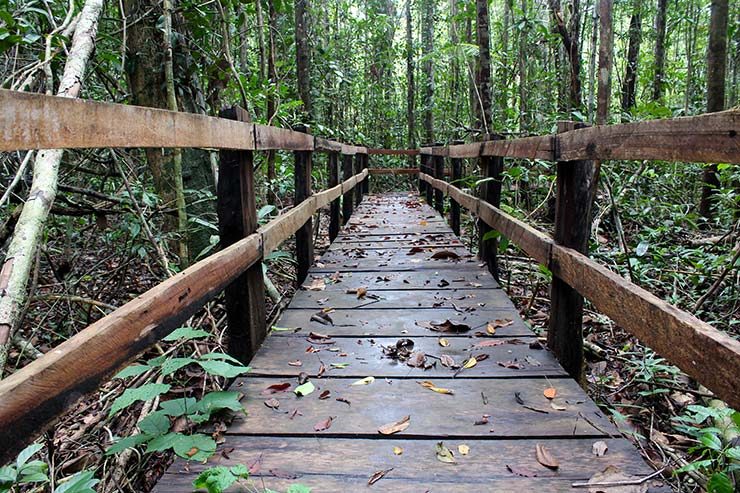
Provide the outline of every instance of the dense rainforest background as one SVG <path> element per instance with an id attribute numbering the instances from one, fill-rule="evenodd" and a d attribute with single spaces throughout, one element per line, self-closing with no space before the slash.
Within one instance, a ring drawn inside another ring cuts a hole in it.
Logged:
<path id="1" fill-rule="evenodd" d="M 370 147 L 415 148 L 423 144 L 554 133 L 560 120 L 599 124 L 693 115 L 736 107 L 740 98 L 740 3 L 728 0 L 329 0 L 118 0 L 0 0 L 0 78 L 3 88 L 213 115 L 234 104 L 244 107 L 255 122 L 291 128 L 307 125 L 313 134 Z M 0 376 L 13 372 L 164 279 L 219 249 L 215 201 L 218 153 L 204 149 L 103 149 L 79 151 L 36 151 L 5 153 L 0 156 L 0 245 L 5 260 L 0 277 Z M 590 255 L 638 284 L 737 338 L 740 334 L 740 169 L 727 164 L 614 161 L 602 163 L 595 197 Z M 149 417 L 163 395 L 205 398 L 238 369 L 195 367 L 184 359 L 222 350 L 225 316 L 221 302 L 216 300 L 179 332 L 145 355 L 146 365 L 117 377 L 81 403 L 12 465 L 0 469 L 0 491 L 148 491 L 176 452 L 185 458 L 195 440 L 218 440 L 219 420 L 212 437 L 193 433 L 194 423 L 183 419 L 176 443 L 116 442 L 156 423 Z M 587 310 L 588 390 L 677 491 L 733 492 L 738 487 L 740 415 L 596 311 Z M 503 209 L 551 231 L 555 165 L 551 162 L 510 159 L 506 161 Z M 536 330 L 547 328 L 549 273 L 502 240 L 504 285 Z M 273 151 L 256 156 L 260 222 L 292 207 L 293 154 Z M 264 260 L 272 320 L 292 293 L 295 274 L 290 243 Z M 464 186 L 475 189 L 479 179 L 476 161 L 466 163 Z M 373 166 L 409 166 L 408 158 L 376 156 Z M 374 181 L 375 188 L 416 186 L 398 177 Z M 477 246 L 474 218 L 466 218 L 465 241 Z M 325 168 L 314 166 L 316 188 L 326 185 Z M 230 472 L 234 481 L 249 475 L 246 470 Z M 325 214 L 315 224 L 325 229 Z"/>

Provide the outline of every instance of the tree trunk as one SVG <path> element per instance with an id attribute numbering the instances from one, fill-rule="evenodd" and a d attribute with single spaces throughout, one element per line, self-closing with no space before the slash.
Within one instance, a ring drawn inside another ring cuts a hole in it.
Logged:
<path id="1" fill-rule="evenodd" d="M 519 86 L 519 128 L 520 132 L 524 132 L 529 129 L 529 123 L 527 100 L 527 94 L 526 87 L 527 81 L 526 62 L 527 30 L 526 25 L 519 30 L 518 56 Z M 521 0 L 521 16 L 527 16 L 527 0 Z"/>
<path id="2" fill-rule="evenodd" d="M 570 27 L 566 26 L 563 16 L 560 10 L 559 0 L 549 0 L 552 13 L 555 23 L 556 29 L 561 38 L 567 56 L 569 61 L 569 103 L 572 110 L 582 109 L 581 57 L 580 48 L 580 5 L 578 0 L 573 0 L 573 11 L 571 15 Z"/>
<path id="3" fill-rule="evenodd" d="M 274 0 L 268 0 L 268 39 L 267 72 L 270 85 L 267 94 L 266 109 L 267 107 L 267 124 L 271 125 L 275 116 L 276 111 L 275 104 L 275 95 L 278 91 L 278 84 L 279 82 L 276 69 L 276 57 L 275 34 L 277 27 L 277 15 Z M 268 187 L 267 198 L 268 203 L 274 205 L 277 199 L 271 189 L 276 179 L 275 162 L 275 151 L 271 150 L 266 153 Z"/>
<path id="4" fill-rule="evenodd" d="M 0 377 L 4 371 L 11 334 L 17 329 L 18 318 L 27 295 L 26 286 L 43 233 L 44 227 L 56 195 L 58 182 L 58 170 L 64 151 L 60 149 L 40 151 L 37 155 L 34 165 L 32 186 L 19 218 L 0 273 Z M 79 96 L 87 63 L 93 50 L 100 16 L 104 5 L 103 0 L 87 0 L 80 15 L 74 34 L 57 95 L 62 97 L 75 98 Z"/>
<path id="5" fill-rule="evenodd" d="M 422 68 L 424 76 L 423 109 L 423 123 L 426 143 L 434 143 L 434 122 L 433 115 L 434 93 L 434 64 L 433 60 L 434 40 L 434 28 L 435 6 L 436 0 L 423 0 L 423 7 L 422 32 L 422 55 L 424 59 Z"/>
<path id="6" fill-rule="evenodd" d="M 628 114 L 636 104 L 636 89 L 638 62 L 641 39 L 641 7 L 640 0 L 634 0 L 633 9 L 630 21 L 628 48 L 626 71 L 622 86 L 622 111 Z"/>
<path id="7" fill-rule="evenodd" d="M 407 142 L 408 148 L 412 149 L 416 148 L 415 108 L 415 65 L 413 41 L 413 30 L 411 8 L 411 0 L 407 0 L 405 8 L 406 26 L 406 44 L 407 78 L 407 131 L 408 129 Z M 415 160 L 412 155 L 409 161 L 413 163 Z"/>
<path id="8" fill-rule="evenodd" d="M 592 124 L 595 119 L 595 96 L 596 74 L 596 59 L 597 41 L 599 34 L 599 12 L 598 8 L 599 0 L 593 0 L 593 9 L 592 16 L 590 52 L 589 65 L 589 77 L 588 100 L 588 112 L 589 120 Z"/>
<path id="9" fill-rule="evenodd" d="M 664 76 L 665 54 L 666 22 L 666 16 L 667 0 L 658 0 L 655 22 L 655 26 L 656 42 L 655 41 L 653 96 L 653 100 L 657 102 L 661 100 L 663 93 Z"/>
<path id="10" fill-rule="evenodd" d="M 310 50 L 308 36 L 307 9 L 309 0 L 295 0 L 295 32 L 296 54 L 297 80 L 298 92 L 303 104 L 303 110 L 309 122 L 313 121 L 313 110 L 311 94 L 310 67 Z"/>
<path id="11" fill-rule="evenodd" d="M 265 50 L 264 27 L 264 19 L 262 5 L 262 0 L 255 0 L 257 23 L 257 32 L 260 68 L 260 79 L 265 80 L 269 77 L 265 61 Z M 242 66 L 242 70 L 245 74 L 247 71 L 247 57 L 244 55 Z M 246 25 L 246 16 L 243 23 Z M 246 47 L 245 52 L 246 54 Z"/>
<path id="12" fill-rule="evenodd" d="M 478 98 L 478 103 L 476 106 L 476 112 L 478 125 L 483 134 L 491 133 L 492 104 L 491 97 L 491 81 L 490 34 L 489 19 L 488 0 L 476 0 L 476 16 L 477 20 L 476 27 L 476 34 L 479 51 L 476 79 Z"/>
<path id="13" fill-rule="evenodd" d="M 596 122 L 599 126 L 607 123 L 610 104 L 611 88 L 611 80 L 613 53 L 613 37 L 612 4 L 613 0 L 599 0 L 599 20 L 600 24 L 599 35 L 599 59 L 597 107 Z"/>
<path id="14" fill-rule="evenodd" d="M 725 100 L 725 81 L 726 71 L 728 0 L 712 0 L 709 36 L 709 42 L 707 52 L 707 112 L 717 112 L 724 110 Z M 720 185 L 717 164 L 709 164 L 704 169 L 702 179 L 703 183 L 699 208 L 700 214 L 708 220 L 713 218 L 713 211 L 716 200 L 716 192 Z"/>

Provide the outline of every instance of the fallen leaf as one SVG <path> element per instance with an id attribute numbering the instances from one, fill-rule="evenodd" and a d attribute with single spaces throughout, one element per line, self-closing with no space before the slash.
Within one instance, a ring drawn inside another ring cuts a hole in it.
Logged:
<path id="1" fill-rule="evenodd" d="M 559 469 L 559 463 L 544 446 L 540 444 L 536 444 L 536 458 L 539 463 L 548 468 L 555 470 Z"/>
<path id="2" fill-rule="evenodd" d="M 415 323 L 421 327 L 440 332 L 458 333 L 470 331 L 471 327 L 468 324 L 458 321 L 448 319 L 442 322 L 432 321 L 419 321 Z"/>
<path id="3" fill-rule="evenodd" d="M 470 449 L 468 445 L 464 444 L 460 444 L 459 446 L 458 444 L 458 450 L 461 455 L 468 455 Z"/>
<path id="4" fill-rule="evenodd" d="M 551 408 L 557 411 L 565 411 L 569 408 L 558 401 L 560 400 L 552 400 L 550 403 Z"/>
<path id="5" fill-rule="evenodd" d="M 438 341 L 439 345 L 443 347 L 447 347 L 450 345 L 449 341 L 445 338 L 439 338 Z"/>
<path id="6" fill-rule="evenodd" d="M 367 292 L 367 288 L 363 287 L 359 287 L 361 288 L 358 288 L 356 293 L 357 297 L 357 299 L 362 299 L 366 296 Z"/>
<path id="7" fill-rule="evenodd" d="M 474 425 L 485 425 L 489 423 L 489 421 L 490 415 L 484 414 L 481 419 L 474 422 Z"/>
<path id="8" fill-rule="evenodd" d="M 592 448 L 592 452 L 595 456 L 600 457 L 605 455 L 608 449 L 606 442 L 602 441 L 598 441 L 593 443 Z"/>
<path id="9" fill-rule="evenodd" d="M 444 445 L 443 442 L 438 442 L 436 446 L 436 458 L 440 461 L 446 463 L 456 464 L 457 463 L 451 450 Z"/>
<path id="10" fill-rule="evenodd" d="M 507 341 L 503 340 L 488 340 L 480 342 L 474 345 L 475 348 L 492 347 L 503 345 L 507 343 Z"/>
<path id="11" fill-rule="evenodd" d="M 325 420 L 318 422 L 314 425 L 314 430 L 317 431 L 323 431 L 328 429 L 331 427 L 332 423 L 335 418 L 330 416 Z"/>
<path id="12" fill-rule="evenodd" d="M 512 369 L 521 369 L 525 367 L 520 363 L 516 361 L 508 360 L 510 361 L 498 361 L 497 364 L 505 368 Z"/>
<path id="13" fill-rule="evenodd" d="M 453 358 L 448 355 L 444 354 L 440 356 L 440 363 L 444 366 L 450 368 L 457 368 L 458 366 L 455 362 Z"/>
<path id="14" fill-rule="evenodd" d="M 490 323 L 488 323 L 487 326 L 486 330 L 489 335 L 495 335 L 497 327 Z"/>
<path id="15" fill-rule="evenodd" d="M 456 260 L 460 258 L 460 257 L 457 253 L 447 250 L 443 250 L 435 253 L 431 256 L 432 259 L 439 260 L 443 260 L 452 259 Z"/>
<path id="16" fill-rule="evenodd" d="M 398 432 L 406 430 L 410 425 L 410 416 L 406 415 L 400 420 L 396 422 L 385 424 L 378 428 L 378 432 L 382 434 L 387 435 L 393 434 Z"/>
<path id="17" fill-rule="evenodd" d="M 420 382 L 416 382 L 423 387 L 433 391 L 441 394 L 454 395 L 454 391 L 450 389 L 437 387 L 430 381 L 424 381 Z"/>
<path id="18" fill-rule="evenodd" d="M 308 290 L 315 291 L 321 291 L 325 290 L 326 284 L 325 286 L 325 282 L 323 278 L 317 278 L 319 279 L 314 279 L 311 283 L 307 288 Z"/>
<path id="19" fill-rule="evenodd" d="M 508 465 L 507 463 L 506 468 L 513 474 L 523 477 L 538 477 L 538 472 L 525 467 L 518 466 L 514 465 Z"/>
<path id="20" fill-rule="evenodd" d="M 398 446 L 394 446 L 393 449 L 393 453 L 398 456 L 402 455 L 403 454 L 403 450 L 402 448 Z"/>
<path id="21" fill-rule="evenodd" d="M 315 313 L 311 316 L 310 321 L 314 321 L 319 323 L 323 325 L 334 325 L 333 321 L 328 312 L 324 310 Z"/>
<path id="22" fill-rule="evenodd" d="M 296 361 L 291 361 L 287 364 L 290 366 L 297 367 L 301 367 L 302 365 L 302 361 L 300 360 L 294 360 Z"/>
<path id="23" fill-rule="evenodd" d="M 325 390 L 319 395 L 319 399 L 322 400 L 328 399 L 331 395 L 331 393 L 329 390 Z"/>
<path id="24" fill-rule="evenodd" d="M 416 351 L 408 358 L 407 363 L 408 366 L 419 368 L 424 368 L 426 361 L 426 356 L 424 352 Z"/>
<path id="25" fill-rule="evenodd" d="M 349 363 L 332 363 L 329 365 L 333 368 L 338 369 L 343 369 L 349 366 Z"/>
<path id="26" fill-rule="evenodd" d="M 263 402 L 268 407 L 277 410 L 279 407 L 280 403 L 278 399 L 275 398 L 271 398 Z"/>
<path id="27" fill-rule="evenodd" d="M 415 246 L 411 248 L 407 254 L 408 255 L 414 255 L 414 254 L 423 252 L 425 250 L 421 247 Z"/>
<path id="28" fill-rule="evenodd" d="M 294 389 L 294 393 L 298 396 L 305 396 L 310 394 L 314 392 L 315 388 L 314 384 L 309 381 L 299 386 Z"/>
<path id="29" fill-rule="evenodd" d="M 368 481 L 367 485 L 372 485 L 381 479 L 389 472 L 393 470 L 393 468 L 389 468 L 389 469 L 377 471 L 372 475 Z"/>
<path id="30" fill-rule="evenodd" d="M 340 402 L 345 403 L 350 406 L 351 406 L 351 402 L 349 400 L 339 397 L 341 398 L 336 398 L 336 401 Z"/>
<path id="31" fill-rule="evenodd" d="M 350 385 L 355 386 L 364 385 L 368 385 L 374 382 L 375 378 L 371 376 L 370 376 L 354 382 Z"/>
<path id="32" fill-rule="evenodd" d="M 462 366 L 465 369 L 469 369 L 477 365 L 477 361 L 476 357 L 472 356 L 466 360 L 465 361 Z"/>
<path id="33" fill-rule="evenodd" d="M 551 400 L 555 398 L 557 394 L 557 390 L 553 387 L 549 387 L 545 389 L 544 389 L 543 393 L 544 397 Z"/>
<path id="34" fill-rule="evenodd" d="M 279 383 L 277 384 L 273 384 L 264 389 L 262 392 L 263 395 L 269 395 L 281 392 L 287 391 L 291 387 L 291 383 Z"/>
<path id="35" fill-rule="evenodd" d="M 418 223 L 422 226 L 427 226 L 428 224 L 429 223 L 425 220 L 422 220 Z"/>
<path id="36" fill-rule="evenodd" d="M 298 380 L 298 384 L 301 385 L 305 384 L 309 379 L 308 374 L 305 372 L 300 372 L 297 379 Z"/>

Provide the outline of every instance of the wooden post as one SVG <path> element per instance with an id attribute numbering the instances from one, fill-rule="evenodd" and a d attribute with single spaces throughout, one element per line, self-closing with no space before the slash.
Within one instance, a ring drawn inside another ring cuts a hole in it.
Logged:
<path id="1" fill-rule="evenodd" d="M 431 163 L 433 167 L 433 174 L 435 178 L 443 181 L 445 180 L 444 171 L 444 156 L 434 155 L 433 154 Z M 434 194 L 434 207 L 442 216 L 444 213 L 444 195 L 443 190 L 435 189 Z M 441 146 L 443 144 L 437 144 L 437 146 Z"/>
<path id="2" fill-rule="evenodd" d="M 556 243 L 576 250 L 587 255 L 591 221 L 591 188 L 594 177 L 594 163 L 588 159 L 583 161 L 557 162 L 556 201 L 556 211 L 554 239 Z M 583 373 L 583 346 L 582 329 L 583 297 L 563 281 L 553 276 L 551 288 L 551 309 L 548 336 L 548 345 L 557 357 L 565 370 L 578 381 L 582 381 Z M 567 121 L 558 125 L 558 133 L 584 127 Z M 555 160 L 559 158 L 558 136 L 553 136 L 553 145 Z"/>
<path id="3" fill-rule="evenodd" d="M 253 168 L 253 151 L 237 151 L 225 150 L 220 152 L 220 158 L 217 193 L 217 211 L 219 223 L 220 247 L 225 248 L 253 233 L 258 227 L 255 198 Z M 225 289 L 225 302 L 228 331 L 228 350 L 230 354 L 245 364 L 250 360 L 266 335 L 266 316 L 264 280 L 261 262 L 258 261 Z M 220 117 L 242 121 L 250 121 L 248 113 L 238 106 L 221 111 Z"/>
<path id="4" fill-rule="evenodd" d="M 309 269 L 313 262 L 313 250 L 312 219 L 310 219 L 295 232 L 296 246 L 297 272 L 297 285 L 300 286 L 307 276 Z M 296 206 L 311 196 L 312 192 L 311 175 L 312 176 L 312 151 L 294 151 L 295 161 L 294 167 L 295 185 L 295 196 L 294 203 Z M 307 127 L 300 127 L 295 130 L 303 132 L 307 132 Z"/>
<path id="5" fill-rule="evenodd" d="M 332 243 L 338 235 L 340 226 L 340 204 L 339 197 L 331 202 L 330 207 L 329 238 Z M 329 153 L 327 162 L 329 169 L 329 188 L 336 187 L 339 183 L 339 164 L 338 153 L 333 152 Z"/>
<path id="6" fill-rule="evenodd" d="M 480 184 L 480 197 L 487 202 L 496 207 L 500 207 L 501 199 L 502 176 L 504 163 L 504 157 L 482 156 L 480 159 L 481 179 L 490 178 L 493 180 Z M 489 272 L 493 275 L 496 280 L 499 280 L 499 273 L 497 257 L 498 246 L 498 242 L 497 238 L 484 239 L 492 228 L 479 219 L 478 221 L 479 241 L 479 256 L 487 265 Z M 487 136 L 487 140 L 501 140 L 503 137 L 496 135 Z"/>
<path id="7" fill-rule="evenodd" d="M 431 165 L 432 161 L 432 155 L 422 155 L 422 161 L 425 173 L 433 177 L 434 173 Z M 425 184 L 425 189 L 426 201 L 429 206 L 433 206 L 433 196 L 434 188 L 429 184 Z"/>
<path id="8" fill-rule="evenodd" d="M 350 218 L 353 212 L 353 190 L 347 190 L 342 197 L 342 224 L 346 225 Z M 353 160 L 352 155 L 342 155 L 343 161 L 342 179 L 345 181 L 353 176 Z"/>
<path id="9" fill-rule="evenodd" d="M 427 169 L 426 165 L 428 156 L 424 154 L 420 154 L 420 162 L 419 167 L 420 173 L 427 173 Z M 419 193 L 422 197 L 426 197 L 427 183 L 419 178 L 419 186 L 418 184 Z"/>
<path id="10" fill-rule="evenodd" d="M 354 205 L 358 207 L 362 199 L 362 184 L 357 184 L 354 189 Z M 354 173 L 355 175 L 360 173 L 362 168 L 362 155 L 359 153 L 355 155 L 354 164 Z"/>
<path id="11" fill-rule="evenodd" d="M 369 194 L 369 175 L 363 180 L 362 185 L 362 193 L 366 195 Z M 362 170 L 368 169 L 369 165 L 369 154 L 362 154 Z"/>
<path id="12" fill-rule="evenodd" d="M 460 236 L 460 217 L 461 209 L 459 204 L 454 200 L 450 199 L 450 224 L 453 231 L 457 236 Z M 450 158 L 451 176 L 450 182 L 459 187 L 460 183 L 456 182 L 462 178 L 462 159 L 458 158 Z M 455 141 L 451 144 L 456 145 L 463 144 L 463 141 Z"/>

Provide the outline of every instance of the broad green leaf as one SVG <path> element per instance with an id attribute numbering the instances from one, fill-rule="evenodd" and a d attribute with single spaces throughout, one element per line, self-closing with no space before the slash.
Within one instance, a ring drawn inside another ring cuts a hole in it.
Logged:
<path id="1" fill-rule="evenodd" d="M 701 443 L 705 446 L 713 450 L 718 451 L 722 450 L 722 444 L 721 439 L 717 436 L 713 434 L 709 433 L 705 433 L 700 439 Z"/>
<path id="2" fill-rule="evenodd" d="M 484 242 L 487 241 L 498 238 L 500 234 L 497 230 L 492 230 L 485 233 L 482 239 Z"/>
<path id="3" fill-rule="evenodd" d="M 147 446 L 146 453 L 164 451 L 174 447 L 175 443 L 179 440 L 180 434 L 175 432 L 171 432 L 164 435 L 159 436 L 155 438 L 148 442 Z"/>
<path id="4" fill-rule="evenodd" d="M 64 482 L 59 485 L 54 491 L 54 493 L 95 493 L 94 486 L 100 481 L 94 478 L 94 471 L 82 471 L 70 477 L 63 480 Z"/>
<path id="5" fill-rule="evenodd" d="M 249 471 L 248 467 L 242 464 L 237 464 L 239 465 L 233 466 L 230 469 L 231 473 L 239 477 L 246 479 L 249 475 Z"/>
<path id="6" fill-rule="evenodd" d="M 219 376 L 227 378 L 233 378 L 242 374 L 247 373 L 250 369 L 249 367 L 238 365 L 233 365 L 225 361 L 209 360 L 204 361 L 198 361 L 198 363 L 205 371 L 211 375 Z"/>
<path id="7" fill-rule="evenodd" d="M 199 408 L 196 398 L 188 397 L 186 398 L 181 398 L 160 402 L 160 408 L 162 412 L 168 416 L 178 417 L 187 414 L 195 413 Z"/>
<path id="8" fill-rule="evenodd" d="M 198 404 L 198 411 L 209 415 L 220 410 L 227 409 L 238 412 L 243 411 L 243 407 L 239 401 L 242 395 L 238 392 L 232 391 L 214 391 L 205 395 Z"/>
<path id="9" fill-rule="evenodd" d="M 227 354 L 219 352 L 210 352 L 212 353 L 207 353 L 203 355 L 198 359 L 203 360 L 217 360 L 228 361 L 238 365 L 243 364 L 239 360 Z"/>
<path id="10" fill-rule="evenodd" d="M 152 436 L 162 435 L 168 432 L 171 424 L 169 418 L 164 412 L 160 410 L 150 414 L 139 422 L 138 426 L 142 433 Z"/>
<path id="11" fill-rule="evenodd" d="M 37 444 L 32 444 L 22 450 L 19 454 L 16 460 L 16 468 L 21 469 L 32 456 L 43 448 L 43 445 L 36 443 Z"/>
<path id="12" fill-rule="evenodd" d="M 179 339 L 186 340 L 196 339 L 203 338 L 210 336 L 209 332 L 202 329 L 198 329 L 189 327 L 182 327 L 175 330 L 168 335 L 163 338 L 164 341 L 175 341 Z"/>
<path id="13" fill-rule="evenodd" d="M 2 488 L 4 484 L 9 483 L 11 484 L 15 482 L 17 478 L 17 472 L 15 468 L 10 466 L 4 466 L 0 468 L 0 488 Z"/>
<path id="14" fill-rule="evenodd" d="M 302 484 L 292 484 L 286 491 L 286 493 L 311 493 L 312 489 L 312 488 L 309 487 Z"/>
<path id="15" fill-rule="evenodd" d="M 216 442 L 209 436 L 201 434 L 195 434 L 191 435 L 180 435 L 173 447 L 175 454 L 185 459 L 197 461 L 204 461 L 215 453 L 217 446 Z"/>
<path id="16" fill-rule="evenodd" d="M 131 365 L 125 368 L 118 373 L 112 378 L 117 379 L 125 379 L 131 377 L 140 375 L 152 369 L 152 367 L 148 365 L 140 365 Z"/>
<path id="17" fill-rule="evenodd" d="M 112 416 L 123 409 L 138 401 L 147 401 L 167 392 L 171 389 L 169 384 L 154 383 L 150 383 L 137 388 L 130 389 L 126 389 L 123 394 L 114 401 L 108 415 Z"/>
<path id="18" fill-rule="evenodd" d="M 733 486 L 733 482 L 728 475 L 723 472 L 715 472 L 710 478 L 707 484 L 707 493 L 732 493 L 736 491 Z"/>
<path id="19" fill-rule="evenodd" d="M 314 392 L 315 388 L 314 384 L 310 381 L 307 382 L 299 386 L 294 389 L 294 393 L 299 396 L 305 396 L 310 394 Z"/>
<path id="20" fill-rule="evenodd" d="M 112 445 L 106 450 L 105 455 L 111 455 L 119 453 L 126 449 L 134 447 L 142 444 L 148 441 L 151 437 L 144 434 L 137 434 L 131 436 L 122 438 Z"/>
<path id="21" fill-rule="evenodd" d="M 208 468 L 199 475 L 192 483 L 195 489 L 206 489 L 210 493 L 221 493 L 224 491 L 237 481 L 238 478 L 226 467 L 222 466 Z"/>
<path id="22" fill-rule="evenodd" d="M 730 458 L 735 460 L 740 461 L 740 447 L 731 447 L 733 448 L 729 448 L 726 452 L 726 455 Z"/>
<path id="23" fill-rule="evenodd" d="M 163 363 L 161 367 L 162 375 L 168 376 L 174 373 L 178 370 L 192 363 L 196 363 L 196 360 L 192 358 L 172 358 L 167 360 Z"/>

